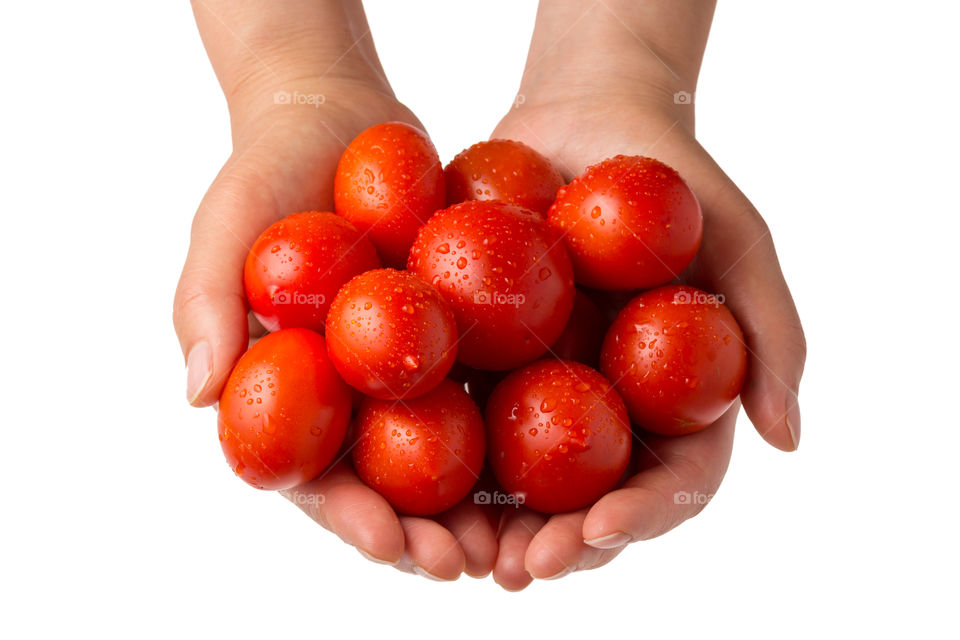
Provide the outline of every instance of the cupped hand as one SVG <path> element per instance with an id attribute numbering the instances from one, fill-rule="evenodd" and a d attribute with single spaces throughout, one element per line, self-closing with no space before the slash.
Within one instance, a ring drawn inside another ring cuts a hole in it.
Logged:
<path id="1" fill-rule="evenodd" d="M 518 139 L 547 155 L 569 180 L 592 164 L 618 154 L 652 156 L 677 169 L 699 198 L 704 214 L 703 242 L 696 259 L 678 279 L 713 293 L 722 294 L 744 331 L 748 356 L 748 376 L 741 395 L 743 406 L 760 435 L 778 450 L 795 451 L 800 439 L 800 416 L 797 395 L 805 358 L 805 341 L 798 314 L 780 268 L 769 229 L 760 214 L 694 138 L 692 105 L 663 105 L 664 100 L 651 100 L 620 93 L 594 93 L 543 98 L 529 92 L 502 120 L 491 137 Z M 505 588 L 515 590 L 525 587 L 533 578 L 546 579 L 605 564 L 631 542 L 657 537 L 698 513 L 718 488 L 730 460 L 739 402 L 708 429 L 692 435 L 672 438 L 636 433 L 637 473 L 588 509 L 548 517 L 523 509 L 506 509 L 494 579 Z"/>
<path id="2" fill-rule="evenodd" d="M 249 338 L 264 331 L 247 312 L 242 278 L 244 259 L 257 237 L 267 226 L 291 213 L 308 210 L 333 210 L 333 179 L 337 162 L 346 145 L 362 130 L 380 122 L 398 120 L 422 126 L 381 82 L 301 80 L 295 84 L 267 87 L 249 104 L 269 105 L 256 112 L 232 113 L 234 150 L 203 198 L 193 221 L 190 247 L 175 296 L 173 320 L 187 364 L 188 401 L 195 406 L 213 406 L 235 361 L 247 348 Z M 311 517 L 372 560 L 437 579 L 454 580 L 463 572 L 475 577 L 490 573 L 497 553 L 496 520 L 470 498 L 438 518 L 400 517 L 380 495 L 363 484 L 350 467 L 347 446 L 334 466 L 317 479 L 283 493 Z"/>

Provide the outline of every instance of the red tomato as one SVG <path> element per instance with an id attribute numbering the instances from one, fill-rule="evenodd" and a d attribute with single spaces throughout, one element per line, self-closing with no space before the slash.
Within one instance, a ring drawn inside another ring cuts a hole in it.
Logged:
<path id="1" fill-rule="evenodd" d="M 605 378 L 590 367 L 571 361 L 543 360 L 513 373 L 497 386 L 488 402 L 486 414 L 489 457 L 495 476 L 507 492 L 523 498 L 524 506 L 547 513 L 570 511 L 590 505 L 618 484 L 629 462 L 632 440 L 628 416 L 623 401 Z"/>
<path id="2" fill-rule="evenodd" d="M 434 212 L 445 206 L 445 185 L 442 168 L 437 151 L 425 132 L 411 125 L 400 122 L 386 122 L 369 128 L 357 136 L 348 146 L 341 157 L 335 174 L 334 199 L 336 212 L 349 220 L 368 235 L 386 265 L 402 268 L 418 228 L 426 222 Z"/>
<path id="3" fill-rule="evenodd" d="M 461 501 L 475 484 L 483 465 L 485 447 L 482 417 L 478 409 L 459 384 L 445 380 L 430 392 L 412 400 L 400 402 L 368 398 L 362 403 L 356 419 L 358 439 L 353 451 L 354 466 L 360 478 L 388 500 L 398 511 L 412 515 L 432 515 L 446 510 Z"/>
<path id="4" fill-rule="evenodd" d="M 254 487 L 271 490 L 288 489 L 314 478 L 327 468 L 342 444 L 350 416 L 351 404 L 350 391 L 337 375 L 327 356 L 324 338 L 310 330 L 294 328 L 268 334 L 252 346 L 238 361 L 227 380 L 219 400 L 218 417 L 219 438 L 226 459 L 237 475 Z"/>
<path id="5" fill-rule="evenodd" d="M 591 167 L 558 192 L 556 200 L 548 212 L 549 223 L 563 233 L 574 265 L 577 282 L 589 287 L 609 290 L 644 289 L 664 284 L 678 276 L 692 260 L 700 246 L 703 224 L 700 206 L 693 193 L 675 170 L 655 159 L 637 156 L 616 156 Z"/>
<path id="6" fill-rule="evenodd" d="M 450 304 L 456 316 L 460 338 L 458 359 L 470 367 L 487 370 L 508 370 L 541 357 L 562 332 L 572 307 L 574 290 L 570 260 L 557 234 L 534 212 L 497 201 L 468 201 L 438 212 L 420 231 L 410 253 L 408 268 L 438 288 Z"/>
<path id="7" fill-rule="evenodd" d="M 575 295 L 573 309 L 562 335 L 551 345 L 550 356 L 564 360 L 573 360 L 592 367 L 598 367 L 601 347 L 609 322 L 600 309 L 589 296 L 578 289 Z"/>
<path id="8" fill-rule="evenodd" d="M 742 388 L 747 366 L 747 356 L 742 331 L 730 311 L 721 303 L 722 299 L 690 286 L 674 285 L 659 288 L 639 295 L 621 311 L 606 336 L 601 354 L 601 370 L 614 383 L 627 405 L 632 421 L 643 429 L 666 435 L 683 435 L 704 429 L 720 417 L 734 402 Z"/>
<path id="9" fill-rule="evenodd" d="M 454 314 L 437 290 L 412 273 L 388 269 L 380 269 L 366 272 L 352 279 L 341 289 L 332 302 L 326 323 L 327 348 L 334 366 L 347 383 L 366 394 L 379 398 L 412 398 L 431 390 L 444 379 L 454 362 L 457 349 L 457 332 Z"/>
<path id="10" fill-rule="evenodd" d="M 454 204 L 468 200 L 498 200 L 518 205 L 545 215 L 555 198 L 557 191 L 564 183 L 562 176 L 546 157 L 521 142 L 503 139 L 494 139 L 475 144 L 457 155 L 444 169 L 448 204 Z"/>
<path id="11" fill-rule="evenodd" d="M 341 286 L 354 275 L 380 266 L 375 250 L 351 223 L 329 212 L 305 212 L 293 214 L 273 224 L 262 233 L 249 252 L 244 268 L 244 281 L 247 299 L 255 315 L 267 330 L 300 327 L 323 332 L 325 318 L 332 299 Z"/>

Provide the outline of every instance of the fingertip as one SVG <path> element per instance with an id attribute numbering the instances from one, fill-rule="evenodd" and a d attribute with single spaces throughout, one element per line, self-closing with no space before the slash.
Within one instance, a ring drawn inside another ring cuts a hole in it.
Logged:
<path id="1" fill-rule="evenodd" d="M 493 580 L 505 590 L 513 592 L 521 591 L 531 584 L 534 578 L 529 574 L 524 565 L 524 557 L 516 554 L 510 554 L 506 556 L 499 554 L 493 573 Z"/>
<path id="2" fill-rule="evenodd" d="M 767 443 L 783 452 L 793 452 L 798 448 L 800 436 L 800 415 L 797 397 L 783 385 L 777 382 L 772 385 L 765 379 L 743 389 L 741 396 L 743 405 L 756 430 Z"/>
<path id="3" fill-rule="evenodd" d="M 361 554 L 376 562 L 393 565 L 399 562 L 405 550 L 405 537 L 399 518 L 386 500 L 364 485 L 354 484 L 340 484 L 329 489 L 325 496 L 328 506 L 326 516 L 331 525 L 331 529 L 346 542 L 356 547 Z"/>
<path id="4" fill-rule="evenodd" d="M 668 510 L 659 492 L 641 487 L 626 487 L 609 493 L 602 498 L 591 508 L 583 522 L 582 535 L 586 544 L 597 549 L 609 549 L 624 545 L 632 541 L 650 538 L 653 531 L 665 530 L 669 527 L 663 522 L 663 516 Z"/>
<path id="5" fill-rule="evenodd" d="M 407 516 L 400 519 L 405 539 L 405 552 L 414 573 L 433 580 L 442 581 L 455 581 L 463 573 L 466 565 L 466 559 L 460 544 L 450 531 L 435 521 L 424 518 Z"/>
<path id="6" fill-rule="evenodd" d="M 236 361 L 248 347 L 248 326 L 245 318 L 246 310 L 242 294 L 233 294 L 189 293 L 187 288 L 177 293 L 174 309 L 174 323 L 185 356 L 186 400 L 194 407 L 204 407 L 212 405 L 218 401 L 223 387 Z"/>
<path id="7" fill-rule="evenodd" d="M 471 577 L 481 578 L 490 574 L 494 567 L 498 552 L 498 545 L 494 525 L 480 506 L 468 501 L 464 501 L 437 519 L 437 520 L 451 532 L 459 542 L 465 557 L 464 573 Z"/>
<path id="8" fill-rule="evenodd" d="M 525 567 L 525 557 L 529 546 L 536 533 L 545 525 L 546 517 L 541 514 L 527 510 L 522 510 L 515 512 L 505 513 L 499 537 L 499 551 L 493 573 L 494 581 L 507 591 L 519 591 L 524 589 L 534 580 Z"/>

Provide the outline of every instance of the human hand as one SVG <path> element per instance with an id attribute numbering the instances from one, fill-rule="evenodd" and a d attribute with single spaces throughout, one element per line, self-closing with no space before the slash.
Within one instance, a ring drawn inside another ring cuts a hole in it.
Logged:
<path id="1" fill-rule="evenodd" d="M 394 96 L 378 62 L 359 3 L 242 0 L 233 2 L 195 2 L 196 19 L 230 107 L 234 149 L 200 204 L 193 223 L 190 248 L 174 300 L 174 323 L 187 364 L 188 401 L 195 406 L 214 405 L 235 361 L 247 348 L 248 338 L 264 331 L 247 312 L 242 276 L 244 259 L 255 240 L 267 226 L 291 213 L 308 210 L 333 210 L 333 178 L 339 157 L 348 143 L 361 131 L 380 122 L 395 120 L 423 126 Z M 381 496 L 361 482 L 347 460 L 349 442 L 332 468 L 314 480 L 282 493 L 310 516 L 372 560 L 438 579 L 453 580 L 463 572 L 477 577 L 491 572 L 497 551 L 496 520 L 490 509 L 474 504 L 471 497 L 438 518 L 400 517 Z"/>
<path id="2" fill-rule="evenodd" d="M 677 3 L 653 3 L 601 3 L 585 15 L 575 3 L 542 4 L 519 99 L 493 133 L 493 137 L 521 140 L 549 157 L 569 180 L 590 165 L 617 154 L 653 156 L 676 168 L 699 198 L 704 214 L 703 240 L 698 256 L 678 280 L 722 295 L 744 331 L 749 360 L 748 376 L 740 398 L 754 426 L 771 445 L 788 452 L 797 449 L 801 425 L 797 397 L 805 356 L 805 342 L 799 318 L 780 268 L 768 226 L 753 206 L 695 139 L 693 104 L 674 100 L 675 92 L 693 89 L 713 8 L 706 3 L 706 15 L 677 14 Z M 729 462 L 739 402 L 707 430 L 674 439 L 645 434 L 636 436 L 636 475 L 588 509 L 547 517 L 524 509 L 506 511 L 494 579 L 508 590 L 524 588 L 532 578 L 553 578 L 606 564 L 630 542 L 659 536 L 701 511 L 707 499 L 716 492 Z M 656 32 L 658 26 L 666 42 L 660 47 L 655 37 L 641 39 L 644 27 Z"/>

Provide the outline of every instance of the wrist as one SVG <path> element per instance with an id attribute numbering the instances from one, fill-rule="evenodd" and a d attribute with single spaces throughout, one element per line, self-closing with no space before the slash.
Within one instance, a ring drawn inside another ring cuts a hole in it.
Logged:
<path id="1" fill-rule="evenodd" d="M 627 100 L 635 106 L 693 122 L 693 100 L 700 66 L 713 13 L 714 1 L 700 0 L 692 4 L 670 0 L 608 0 L 585 10 L 583 4 L 574 0 L 556 0 L 541 3 L 520 90 L 525 105 L 541 101 L 553 104 L 566 100 L 589 101 Z"/>
<path id="2" fill-rule="evenodd" d="M 234 133 L 278 107 L 289 105 L 316 108 L 337 92 L 339 87 L 356 86 L 393 98 L 378 58 L 360 0 L 205 0 L 194 4 L 194 11 L 202 39 L 227 101 Z"/>

